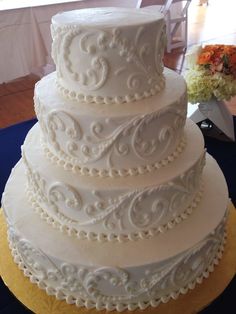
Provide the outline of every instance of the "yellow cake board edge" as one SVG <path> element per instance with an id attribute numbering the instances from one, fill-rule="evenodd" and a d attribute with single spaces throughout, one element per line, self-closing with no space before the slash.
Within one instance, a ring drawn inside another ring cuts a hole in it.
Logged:
<path id="1" fill-rule="evenodd" d="M 184 295 L 179 296 L 178 300 L 171 300 L 165 304 L 161 304 L 155 308 L 149 307 L 145 310 L 125 311 L 121 313 L 126 314 L 164 314 L 184 314 L 197 313 L 208 305 L 222 293 L 234 276 L 236 272 L 236 211 L 231 203 L 227 227 L 227 239 L 223 256 L 219 264 L 215 268 L 214 272 L 210 274 L 209 278 L 203 280 L 202 284 L 197 284 L 195 288 Z M 85 308 L 79 308 L 74 305 L 70 305 L 63 301 L 58 300 L 53 296 L 48 296 L 44 290 L 40 290 L 36 284 L 31 283 L 29 279 L 25 277 L 23 273 L 14 262 L 8 245 L 7 236 L 7 228 L 2 209 L 0 211 L 0 275 L 8 288 L 14 294 L 18 300 L 34 313 L 41 314 L 92 314 L 119 313 L 115 311 L 109 312 L 105 310 L 99 311 L 93 309 L 89 310 Z"/>

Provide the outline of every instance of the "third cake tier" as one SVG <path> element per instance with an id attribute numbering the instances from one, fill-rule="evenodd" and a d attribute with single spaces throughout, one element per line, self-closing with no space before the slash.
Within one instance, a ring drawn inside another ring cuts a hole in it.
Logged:
<path id="1" fill-rule="evenodd" d="M 150 237 L 157 233 L 166 231 L 186 218 L 197 205 L 201 197 L 202 189 L 201 180 L 205 159 L 204 141 L 199 128 L 189 119 L 184 130 L 187 143 L 186 148 L 179 157 L 164 167 L 141 175 L 111 178 L 104 178 L 80 175 L 70 170 L 66 170 L 56 162 L 47 159 L 41 146 L 37 145 L 41 134 L 40 126 L 36 125 L 28 134 L 22 149 L 22 153 L 28 176 L 28 190 L 33 207 L 37 209 L 46 220 L 62 230 L 77 237 L 103 241 L 123 240 Z"/>

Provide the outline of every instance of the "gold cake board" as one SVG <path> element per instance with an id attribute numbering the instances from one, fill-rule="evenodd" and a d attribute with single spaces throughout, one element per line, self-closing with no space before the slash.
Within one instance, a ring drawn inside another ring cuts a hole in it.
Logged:
<path id="1" fill-rule="evenodd" d="M 209 278 L 203 280 L 202 284 L 197 284 L 194 290 L 190 290 L 187 294 L 179 296 L 178 300 L 171 300 L 165 304 L 161 304 L 155 308 L 148 307 L 146 310 L 136 310 L 133 312 L 127 311 L 121 312 L 124 314 L 167 314 L 184 314 L 197 313 L 208 305 L 222 293 L 234 276 L 236 272 L 236 212 L 231 204 L 227 230 L 227 240 L 224 253 L 219 265 L 217 265 L 213 273 L 210 274 Z M 70 305 L 63 301 L 56 300 L 55 296 L 48 296 L 44 290 L 40 290 L 36 284 L 32 284 L 28 278 L 23 275 L 23 273 L 14 262 L 7 241 L 7 229 L 5 219 L 2 210 L 0 210 L 0 274 L 5 284 L 21 303 L 25 305 L 29 309 L 35 313 L 40 314 L 92 314 L 119 313 L 115 311 L 111 312 L 104 310 L 99 312 L 94 309 L 88 310 L 84 308 L 78 308 L 74 305 Z"/>

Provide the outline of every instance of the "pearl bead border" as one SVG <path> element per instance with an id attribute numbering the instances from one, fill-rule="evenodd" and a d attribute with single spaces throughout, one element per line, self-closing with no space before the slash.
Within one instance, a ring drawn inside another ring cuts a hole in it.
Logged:
<path id="1" fill-rule="evenodd" d="M 41 218 L 54 228 L 59 230 L 63 233 L 81 240 L 86 240 L 102 242 L 119 242 L 136 241 L 142 239 L 147 239 L 159 234 L 164 233 L 173 228 L 187 218 L 197 207 L 202 198 L 204 187 L 203 182 L 201 182 L 199 191 L 196 194 L 191 204 L 180 214 L 176 217 L 174 217 L 168 222 L 157 227 L 152 228 L 147 230 L 143 230 L 139 232 L 135 232 L 127 234 L 118 234 L 112 233 L 108 234 L 102 233 L 89 232 L 82 230 L 78 230 L 63 223 L 55 219 L 51 216 L 39 205 L 35 199 L 34 193 L 27 186 L 27 197 L 30 204 L 35 212 L 39 214 Z"/>
<path id="2" fill-rule="evenodd" d="M 69 100 L 91 104 L 92 103 L 101 104 L 99 105 L 106 104 L 111 105 L 127 103 L 138 101 L 155 95 L 159 92 L 164 89 L 165 85 L 165 79 L 163 73 L 160 79 L 160 83 L 156 85 L 149 90 L 142 93 L 137 93 L 128 95 L 111 97 L 107 97 L 96 95 L 98 96 L 89 95 L 85 95 L 81 92 L 70 91 L 70 90 L 62 86 L 58 81 L 58 79 L 56 79 L 56 86 L 59 93 L 65 98 Z"/>
<path id="3" fill-rule="evenodd" d="M 174 152 L 160 161 L 156 162 L 152 164 L 142 165 L 141 166 L 127 169 L 103 169 L 91 168 L 79 165 L 76 163 L 76 159 L 70 158 L 62 152 L 59 153 L 59 157 L 53 154 L 50 150 L 45 142 L 41 138 L 41 145 L 45 155 L 48 160 L 52 163 L 57 165 L 61 167 L 67 171 L 71 171 L 74 173 L 78 173 L 82 175 L 94 177 L 113 177 L 111 178 L 118 177 L 137 176 L 157 170 L 167 165 L 175 160 L 182 153 L 186 146 L 187 142 L 184 136 L 180 141 Z"/>
<path id="4" fill-rule="evenodd" d="M 137 309 L 143 310 L 150 306 L 155 308 L 162 303 L 166 303 L 172 299 L 176 300 L 181 294 L 186 294 L 189 290 L 193 290 L 197 284 L 201 284 L 204 278 L 208 278 L 210 274 L 214 271 L 216 265 L 218 265 L 221 258 L 222 258 L 225 246 L 227 235 L 225 228 L 222 240 L 220 244 L 217 252 L 214 258 L 212 263 L 208 265 L 201 275 L 197 277 L 191 282 L 187 286 L 179 288 L 168 295 L 164 296 L 160 298 L 154 298 L 147 301 L 143 301 L 136 303 L 128 303 L 130 304 L 106 302 L 108 303 L 101 302 L 97 303 L 89 299 L 85 300 L 81 298 L 75 298 L 71 295 L 67 295 L 61 291 L 47 285 L 44 281 L 39 279 L 33 275 L 30 269 L 29 270 L 19 254 L 16 248 L 8 235 L 8 241 L 9 245 L 14 261 L 23 272 L 24 276 L 29 278 L 30 282 L 36 284 L 41 289 L 45 290 L 46 294 L 55 296 L 59 300 L 65 300 L 66 303 L 75 305 L 78 307 L 84 307 L 88 309 L 104 310 L 121 312 L 126 310 L 130 311 L 134 311 Z M 225 216 L 224 222 L 226 218 Z"/>

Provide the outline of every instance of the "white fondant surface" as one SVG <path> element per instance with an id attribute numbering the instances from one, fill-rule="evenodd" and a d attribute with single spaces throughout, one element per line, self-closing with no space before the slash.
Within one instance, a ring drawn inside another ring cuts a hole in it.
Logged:
<path id="1" fill-rule="evenodd" d="M 66 167 L 77 168 L 77 171 L 91 175 L 110 176 L 115 172 L 122 176 L 130 175 L 134 172 L 143 173 L 148 171 L 147 166 L 160 167 L 161 163 L 169 162 L 178 156 L 184 148 L 183 132 L 186 116 L 186 88 L 184 80 L 172 71 L 166 69 L 166 88 L 159 94 L 142 101 L 126 104 L 112 106 L 108 105 L 79 103 L 74 101 L 66 101 L 59 96 L 55 88 L 55 77 L 54 73 L 42 79 L 37 85 L 35 91 L 35 107 L 37 116 L 42 129 L 44 144 L 50 154 L 57 157 L 60 162 L 64 162 Z"/>
<path id="2" fill-rule="evenodd" d="M 175 224 L 180 222 L 182 214 L 190 213 L 197 205 L 200 195 L 202 169 L 204 165 L 204 153 L 203 138 L 197 126 L 189 119 L 185 131 L 188 144 L 180 157 L 164 167 L 146 174 L 129 177 L 105 178 L 81 176 L 71 171 L 66 170 L 45 158 L 43 150 L 38 143 L 41 131 L 38 124 L 28 134 L 22 149 L 24 161 L 26 165 L 32 204 L 40 208 L 62 226 L 72 228 L 75 235 L 81 237 L 83 233 L 93 232 L 99 235 L 105 235 L 106 239 L 112 240 L 132 238 L 145 237 L 140 232 L 148 232 L 147 237 L 163 231 L 163 227 L 170 228 Z"/>
<path id="3" fill-rule="evenodd" d="M 126 116 L 131 117 L 137 115 L 143 115 L 165 109 L 171 106 L 177 105 L 183 112 L 187 111 L 187 106 L 186 83 L 184 78 L 171 69 L 165 68 L 164 73 L 166 83 L 165 88 L 156 95 L 140 100 L 131 103 L 117 104 L 93 103 L 88 103 L 81 101 L 80 102 L 70 99 L 64 99 L 58 92 L 55 85 L 56 77 L 56 71 L 42 78 L 35 86 L 35 98 L 38 98 L 41 104 L 45 107 L 47 112 L 54 109 L 59 110 L 67 110 L 75 114 L 79 113 L 82 117 L 91 116 L 95 118 L 97 117 L 120 118 Z"/>
<path id="4" fill-rule="evenodd" d="M 163 66 L 162 60 L 165 47 L 166 35 L 164 17 L 160 13 L 155 14 L 136 9 L 112 8 L 100 8 L 96 9 L 87 9 L 76 11 L 60 13 L 52 18 L 52 35 L 53 39 L 52 56 L 56 64 L 58 89 L 65 97 L 87 102 L 108 103 L 124 103 L 149 97 L 159 92 L 164 87 Z"/>
<path id="5" fill-rule="evenodd" d="M 147 166 L 160 167 L 161 163 L 169 162 L 178 156 L 184 148 L 183 132 L 186 116 L 186 85 L 183 79 L 174 72 L 166 69 L 165 73 L 166 79 L 166 88 L 157 95 L 141 101 L 125 104 L 110 105 L 78 102 L 65 100 L 59 96 L 55 86 L 55 73 L 44 78 L 36 85 L 35 94 L 35 107 L 37 116 L 43 132 L 45 146 L 51 155 L 56 157 L 68 167 L 73 168 L 77 167 L 77 171 L 91 175 L 110 176 L 114 173 L 123 176 L 131 175 L 135 172 L 141 173 L 148 172 Z"/>
<path id="6" fill-rule="evenodd" d="M 226 183 L 224 177 L 215 160 L 208 155 L 207 162 L 205 167 L 203 176 L 204 186 L 204 194 L 197 209 L 184 221 L 171 230 L 165 233 L 149 239 L 140 240 L 134 242 L 130 241 L 123 243 L 112 243 L 108 242 L 100 243 L 75 239 L 60 233 L 42 220 L 33 211 L 26 199 L 26 195 L 25 191 L 26 183 L 25 170 L 22 161 L 14 168 L 7 184 L 3 197 L 3 208 L 9 224 L 13 226 L 24 238 L 29 240 L 34 246 L 42 251 L 52 258 L 60 259 L 65 259 L 71 263 L 86 265 L 132 267 L 161 261 L 174 256 L 191 248 L 208 235 L 219 225 L 222 220 L 228 205 L 228 193 Z"/>
<path id="7" fill-rule="evenodd" d="M 106 27 L 115 27 L 118 25 L 126 26 L 133 25 L 139 26 L 140 24 L 154 22 L 159 18 L 163 18 L 163 16 L 160 12 L 156 11 L 152 11 L 151 14 L 147 13 L 143 10 L 136 10 L 128 8 L 123 8 L 105 7 L 107 8 L 100 7 L 102 8 L 85 9 L 63 12 L 56 14 L 52 19 L 52 23 L 58 25 L 58 27 L 64 25 L 77 24 L 81 24 L 91 28 L 98 26 Z"/>
<path id="8" fill-rule="evenodd" d="M 195 164 L 201 157 L 204 151 L 204 141 L 201 132 L 194 122 L 190 120 L 187 120 L 185 131 L 187 145 L 181 156 L 166 166 L 152 172 L 134 177 L 128 177 L 104 178 L 84 176 L 79 175 L 71 171 L 67 171 L 55 164 L 51 163 L 44 155 L 43 149 L 39 144 L 39 140 L 41 135 L 40 130 L 40 126 L 37 124 L 33 127 L 27 136 L 23 146 L 23 150 L 28 162 L 34 165 L 33 171 L 46 174 L 48 180 L 55 180 L 60 177 L 63 181 L 71 184 L 77 186 L 83 185 L 83 187 L 91 190 L 97 188 L 106 190 L 123 189 L 124 187 L 129 188 L 138 188 L 146 186 L 151 186 L 155 183 L 159 185 L 167 183 L 176 177 L 181 175 Z M 41 159 L 45 162 L 40 162 Z"/>
<path id="9" fill-rule="evenodd" d="M 137 308 L 144 309 L 150 305 L 156 307 L 161 302 L 167 302 L 171 297 L 176 299 L 180 293 L 184 293 L 193 288 L 212 272 L 221 257 L 225 240 L 225 225 L 228 201 L 227 189 L 223 175 L 215 161 L 209 156 L 204 172 L 205 194 L 198 208 L 193 215 L 179 226 L 160 236 L 135 242 L 117 243 L 100 243 L 88 241 L 79 241 L 59 233 L 39 219 L 27 202 L 24 192 L 24 186 L 26 182 L 23 164 L 21 160 L 13 170 L 7 184 L 3 199 L 3 207 L 8 224 L 8 233 L 9 241 L 15 261 L 32 282 L 36 283 L 50 295 L 54 295 L 59 299 L 65 299 L 68 303 L 91 308 L 122 311 L 126 309 L 133 310 Z"/>
<path id="10" fill-rule="evenodd" d="M 207 154 L 205 159 L 203 136 L 197 126 L 186 118 L 186 85 L 181 77 L 172 71 L 164 69 L 162 61 L 166 38 L 164 16 L 149 11 L 118 8 L 100 8 L 61 13 L 52 18 L 52 54 L 57 71 L 42 79 L 37 85 L 35 91 L 35 108 L 39 123 L 28 133 L 22 149 L 22 160 L 13 168 L 3 195 L 3 208 L 8 224 L 8 237 L 14 260 L 30 279 L 49 294 L 70 303 L 91 308 L 122 311 L 126 310 L 145 309 L 148 305 L 155 306 L 192 289 L 213 271 L 222 254 L 225 237 L 225 225 L 227 216 L 228 192 L 224 177 L 215 160 Z M 112 241 L 115 237 L 119 240 L 126 236 L 125 242 Z"/>

